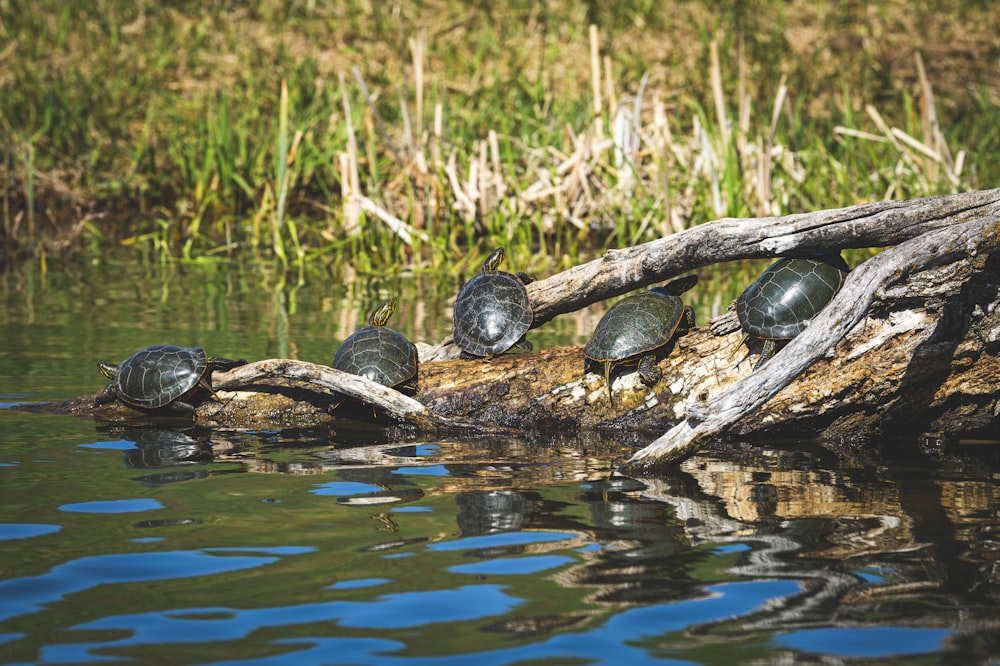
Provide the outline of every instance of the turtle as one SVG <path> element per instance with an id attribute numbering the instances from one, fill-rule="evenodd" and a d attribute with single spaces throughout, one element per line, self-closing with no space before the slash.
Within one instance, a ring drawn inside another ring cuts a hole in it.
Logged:
<path id="1" fill-rule="evenodd" d="M 403 334 L 385 325 L 397 307 L 396 300 L 389 298 L 373 311 L 367 321 L 367 325 L 352 333 L 337 349 L 332 364 L 335 369 L 364 377 L 377 383 L 409 393 L 417 391 L 418 357 L 416 346 Z"/>
<path id="2" fill-rule="evenodd" d="M 637 365 L 640 380 L 651 387 L 661 379 L 662 373 L 657 364 L 657 352 L 695 325 L 693 308 L 684 305 L 679 296 L 697 283 L 697 275 L 689 275 L 672 281 L 663 286 L 629 296 L 617 302 L 602 317 L 584 350 L 585 362 L 584 369 L 585 375 L 595 364 L 602 366 L 609 398 L 612 402 L 611 371 L 616 365 Z"/>
<path id="3" fill-rule="evenodd" d="M 533 314 L 524 284 L 531 283 L 531 278 L 522 272 L 515 275 L 498 270 L 504 258 L 504 247 L 497 247 L 482 264 L 481 272 L 466 283 L 459 292 L 454 305 L 454 321 L 453 336 L 455 343 L 461 350 L 461 357 L 466 359 L 487 358 L 504 353 L 514 347 L 527 351 L 532 349 L 531 343 L 524 338 L 533 321 Z"/>
<path id="4" fill-rule="evenodd" d="M 769 266 L 754 283 L 745 289 L 736 301 L 736 313 L 745 337 L 763 340 L 761 355 L 753 370 L 758 369 L 772 357 L 778 349 L 799 334 L 838 292 L 850 269 L 839 253 L 824 253 L 807 256 L 780 258 Z"/>
<path id="5" fill-rule="evenodd" d="M 210 382 L 210 375 L 213 370 L 226 370 L 246 364 L 246 360 L 236 360 L 208 357 L 204 349 L 197 347 L 183 347 L 171 345 L 153 345 L 140 350 L 119 364 L 98 362 L 98 369 L 111 381 L 96 398 L 95 405 L 106 404 L 116 399 L 132 407 L 151 410 L 166 408 L 171 412 L 179 414 L 192 414 L 195 410 L 194 406 L 183 400 L 200 387 L 215 395 Z"/>

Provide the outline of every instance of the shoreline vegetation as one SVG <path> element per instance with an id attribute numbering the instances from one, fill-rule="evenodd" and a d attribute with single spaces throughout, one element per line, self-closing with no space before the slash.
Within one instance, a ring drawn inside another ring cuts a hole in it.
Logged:
<path id="1" fill-rule="evenodd" d="M 127 249 L 168 259 L 257 258 L 292 267 L 350 265 L 355 272 L 469 269 L 496 245 L 506 246 L 514 264 L 529 270 L 562 270 L 607 248 L 647 242 L 716 218 L 769 216 L 994 187 L 1000 178 L 1000 20 L 991 2 L 755 2 L 615 3 L 478 3 L 474 9 L 454 0 L 421 3 L 263 1 L 252 9 L 224 2 L 44 1 L 0 4 L 0 257 L 5 267 L 21 259 Z"/>

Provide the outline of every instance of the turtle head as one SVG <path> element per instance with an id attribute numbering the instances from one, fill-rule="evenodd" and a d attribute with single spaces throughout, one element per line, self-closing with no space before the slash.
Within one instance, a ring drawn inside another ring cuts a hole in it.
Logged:
<path id="1" fill-rule="evenodd" d="M 699 277 L 695 274 L 690 274 L 673 280 L 662 286 L 649 289 L 653 292 L 665 296 L 669 295 L 678 296 L 687 291 L 697 284 Z"/>
<path id="2" fill-rule="evenodd" d="M 482 266 L 481 272 L 490 272 L 497 271 L 503 261 L 505 255 L 505 251 L 503 247 L 498 247 L 487 257 Z"/>
<path id="3" fill-rule="evenodd" d="M 395 299 L 390 298 L 383 302 L 369 317 L 368 322 L 369 326 L 385 326 L 391 316 L 395 310 L 397 304 Z"/>
<path id="4" fill-rule="evenodd" d="M 786 257 L 795 258 L 809 259 L 825 263 L 843 272 L 849 272 L 850 268 L 842 256 L 840 250 L 816 250 L 818 251 L 796 252 L 792 252 L 782 255 Z"/>
<path id="5" fill-rule="evenodd" d="M 112 380 L 117 376 L 119 365 L 101 361 L 97 363 L 100 371 L 107 379 Z"/>

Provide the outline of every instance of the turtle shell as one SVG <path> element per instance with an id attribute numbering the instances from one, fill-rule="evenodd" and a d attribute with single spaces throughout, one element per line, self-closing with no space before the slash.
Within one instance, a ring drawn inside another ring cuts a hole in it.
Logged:
<path id="1" fill-rule="evenodd" d="M 394 388 L 409 383 L 416 378 L 418 371 L 418 354 L 415 345 L 402 333 L 382 325 L 369 325 L 358 330 L 349 336 L 338 348 L 333 361 L 333 367 L 339 370 L 364 377 L 377 383 Z"/>
<path id="2" fill-rule="evenodd" d="M 119 365 L 113 380 L 116 393 L 123 402 L 140 408 L 153 409 L 165 406 L 179 399 L 196 387 L 208 368 L 208 360 L 204 349 L 196 347 L 181 347 L 170 345 L 154 345 L 138 351 Z"/>
<path id="3" fill-rule="evenodd" d="M 792 339 L 802 331 L 840 289 L 846 276 L 846 264 L 841 268 L 828 261 L 805 258 L 782 258 L 771 265 L 737 298 L 736 311 L 743 331 L 751 337 L 783 341 Z"/>
<path id="4" fill-rule="evenodd" d="M 640 355 L 657 349 L 667 344 L 675 334 L 685 313 L 683 302 L 675 295 L 651 290 L 629 296 L 619 301 L 607 311 L 598 324 L 591 339 L 584 348 L 584 355 L 589 361 L 622 363 Z"/>
<path id="5" fill-rule="evenodd" d="M 454 341 L 461 350 L 475 356 L 486 357 L 504 353 L 521 340 L 532 324 L 533 316 L 525 286 L 518 277 L 504 271 L 488 271 L 476 275 L 463 286 L 456 299 L 454 307 Z"/>

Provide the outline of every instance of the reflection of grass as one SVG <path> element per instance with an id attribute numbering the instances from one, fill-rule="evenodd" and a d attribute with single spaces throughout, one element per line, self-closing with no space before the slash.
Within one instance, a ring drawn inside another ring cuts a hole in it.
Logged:
<path id="1" fill-rule="evenodd" d="M 479 3 L 475 9 L 451 0 L 390 10 L 379 3 L 261 3 L 254 12 L 216 3 L 176 8 L 114 0 L 96 4 L 76 1 L 8 6 L 1 17 L 8 48 L 0 53 L 0 142 L 5 202 L 0 239 L 28 248 L 42 238 L 88 233 L 99 244 L 120 238 L 166 255 L 195 256 L 257 251 L 291 263 L 338 263 L 346 256 L 363 272 L 406 266 L 436 268 L 501 243 L 509 246 L 516 264 L 529 269 L 569 262 L 598 248 L 642 242 L 720 216 L 767 215 L 991 186 L 997 181 L 996 150 L 998 121 L 995 70 L 968 64 L 996 60 L 998 20 L 988 3 L 968 1 L 945 13 L 894 0 L 871 4 L 755 3 L 618 3 L 613 11 L 591 3 Z M 538 250 L 552 258 L 525 263 Z"/>

